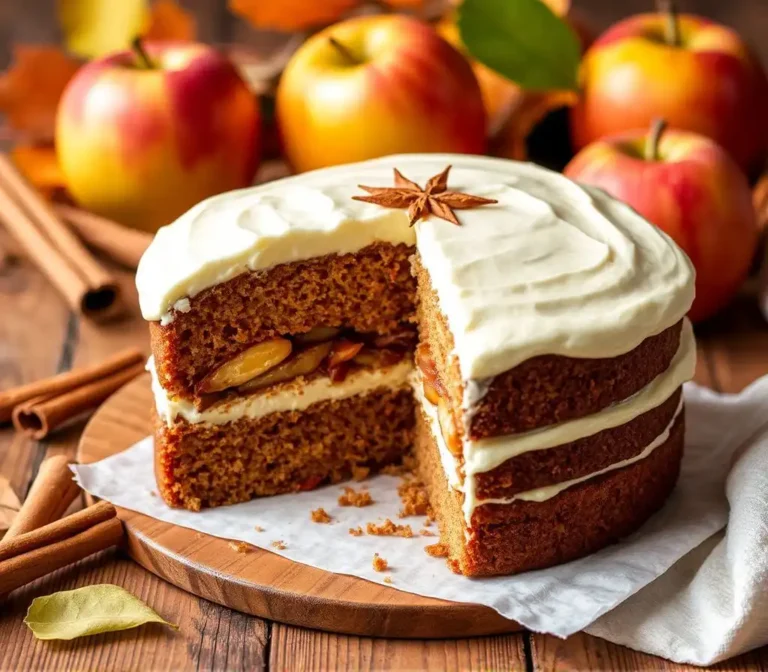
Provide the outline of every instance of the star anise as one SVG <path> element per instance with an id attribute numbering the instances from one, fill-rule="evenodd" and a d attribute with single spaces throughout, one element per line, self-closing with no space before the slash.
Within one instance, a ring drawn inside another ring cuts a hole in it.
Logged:
<path id="1" fill-rule="evenodd" d="M 498 202 L 495 200 L 458 192 L 447 191 L 447 181 L 451 166 L 449 165 L 439 174 L 429 179 L 424 189 L 414 182 L 404 177 L 398 169 L 394 168 L 394 177 L 395 187 L 372 187 L 358 184 L 359 188 L 367 192 L 369 196 L 353 196 L 352 199 L 376 204 L 389 208 L 408 208 L 410 226 L 430 214 L 457 225 L 461 225 L 453 210 L 467 209 Z"/>

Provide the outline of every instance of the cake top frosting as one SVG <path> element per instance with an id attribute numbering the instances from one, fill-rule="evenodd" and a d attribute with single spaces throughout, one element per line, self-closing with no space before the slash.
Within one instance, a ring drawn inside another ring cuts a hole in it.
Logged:
<path id="1" fill-rule="evenodd" d="M 629 351 L 646 338 L 681 320 L 693 301 L 694 271 L 689 259 L 672 240 L 630 208 L 597 189 L 580 186 L 559 174 L 532 164 L 468 155 L 415 154 L 394 156 L 315 171 L 207 199 L 159 232 L 139 264 L 137 279 L 141 309 L 145 320 L 172 320 L 174 304 L 186 309 L 185 299 L 241 273 L 333 253 L 352 253 L 376 241 L 416 245 L 452 333 L 463 377 L 468 380 L 492 377 L 535 355 L 552 354 L 592 358 L 614 357 Z M 491 205 L 457 212 L 461 227 L 431 216 L 409 228 L 407 212 L 351 199 L 361 193 L 357 185 L 392 187 L 393 167 L 421 185 L 451 164 L 448 188 L 499 201 Z"/>

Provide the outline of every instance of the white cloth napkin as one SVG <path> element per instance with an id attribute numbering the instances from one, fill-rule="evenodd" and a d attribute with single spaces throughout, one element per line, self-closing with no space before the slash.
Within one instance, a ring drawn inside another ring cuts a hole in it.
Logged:
<path id="1" fill-rule="evenodd" d="M 336 503 L 342 487 L 334 486 L 195 513 L 170 509 L 157 497 L 152 468 L 152 440 L 148 438 L 122 453 L 95 464 L 74 467 L 77 481 L 90 493 L 119 505 L 171 523 L 213 535 L 247 542 L 309 565 L 378 582 L 389 576 L 395 588 L 423 595 L 485 605 L 535 631 L 564 637 L 583 629 L 610 640 L 679 661 L 707 664 L 768 642 L 768 597 L 765 589 L 768 560 L 768 381 L 766 377 L 739 395 L 719 395 L 691 384 L 685 385 L 687 438 L 680 483 L 664 508 L 630 538 L 586 558 L 561 566 L 512 577 L 470 579 L 452 574 L 443 562 L 420 551 L 438 539 L 419 535 L 423 520 L 416 518 L 397 519 L 400 504 L 394 478 L 381 475 L 365 482 L 376 503 L 366 508 L 342 507 Z M 416 535 L 412 539 L 349 534 L 348 529 L 387 518 L 411 525 Z M 309 511 L 322 506 L 334 519 L 330 525 L 312 523 Z M 371 568 L 374 551 L 388 560 L 389 570 L 380 574 Z M 714 536 L 727 523 L 731 504 L 730 526 L 727 534 Z M 281 551 L 271 545 L 277 539 L 285 543 Z"/>

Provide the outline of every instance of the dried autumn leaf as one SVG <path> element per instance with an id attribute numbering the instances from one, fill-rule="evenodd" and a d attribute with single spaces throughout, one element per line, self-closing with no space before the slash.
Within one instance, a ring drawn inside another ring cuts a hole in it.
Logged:
<path id="1" fill-rule="evenodd" d="M 112 52 L 128 48 L 131 42 L 136 36 L 141 34 L 149 15 L 149 8 L 147 0 L 83 0 L 58 0 L 58 14 L 67 49 L 80 56 L 87 58 L 96 58 Z"/>
<path id="2" fill-rule="evenodd" d="M 9 528 L 19 510 L 21 505 L 19 500 L 8 480 L 0 475 L 0 539 Z"/>
<path id="3" fill-rule="evenodd" d="M 345 13 L 359 4 L 359 0 L 283 0 L 279 1 L 261 0 L 229 0 L 229 7 L 231 11 L 245 19 L 256 28 L 286 31 L 300 30 L 314 26 L 332 23 L 337 20 Z"/>
<path id="4" fill-rule="evenodd" d="M 84 636 L 133 628 L 147 623 L 156 622 L 178 629 L 178 626 L 167 622 L 146 604 L 121 587 L 109 584 L 99 584 L 68 591 L 63 591 L 34 599 L 23 622 L 30 628 L 37 639 L 50 640 L 54 639 L 69 640 Z"/>
<path id="5" fill-rule="evenodd" d="M 81 63 L 62 52 L 58 47 L 17 45 L 13 51 L 13 65 L 0 76 L 0 112 L 5 114 L 10 125 L 15 129 L 35 138 L 48 139 L 53 138 L 56 110 L 63 90 L 71 78 L 80 67 Z"/>
<path id="6" fill-rule="evenodd" d="M 169 40 L 190 41 L 195 39 L 197 30 L 196 22 L 193 16 L 182 8 L 173 0 L 156 0 L 152 5 L 147 25 L 141 33 L 146 40 Z"/>
<path id="7" fill-rule="evenodd" d="M 55 191 L 66 189 L 66 181 L 57 157 L 53 144 L 38 144 L 34 145 L 18 144 L 11 150 L 11 158 L 22 173 L 37 189 L 47 196 L 52 195 Z"/>

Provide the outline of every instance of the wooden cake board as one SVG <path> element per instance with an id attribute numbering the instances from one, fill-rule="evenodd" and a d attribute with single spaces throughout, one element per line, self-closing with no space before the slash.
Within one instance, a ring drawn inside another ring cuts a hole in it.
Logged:
<path id="1" fill-rule="evenodd" d="M 411 638 L 446 638 L 495 634 L 521 630 L 520 626 L 485 606 L 457 603 L 419 596 L 346 575 L 336 574 L 308 566 L 255 547 L 246 554 L 233 551 L 228 541 L 167 523 L 118 507 L 118 515 L 123 522 L 127 535 L 126 551 L 135 561 L 161 578 L 187 591 L 230 608 L 264 618 L 298 626 L 354 635 Z M 78 450 L 80 463 L 91 463 L 125 450 L 149 434 L 152 397 L 148 375 L 143 375 L 117 392 L 96 412 L 85 429 Z"/>

